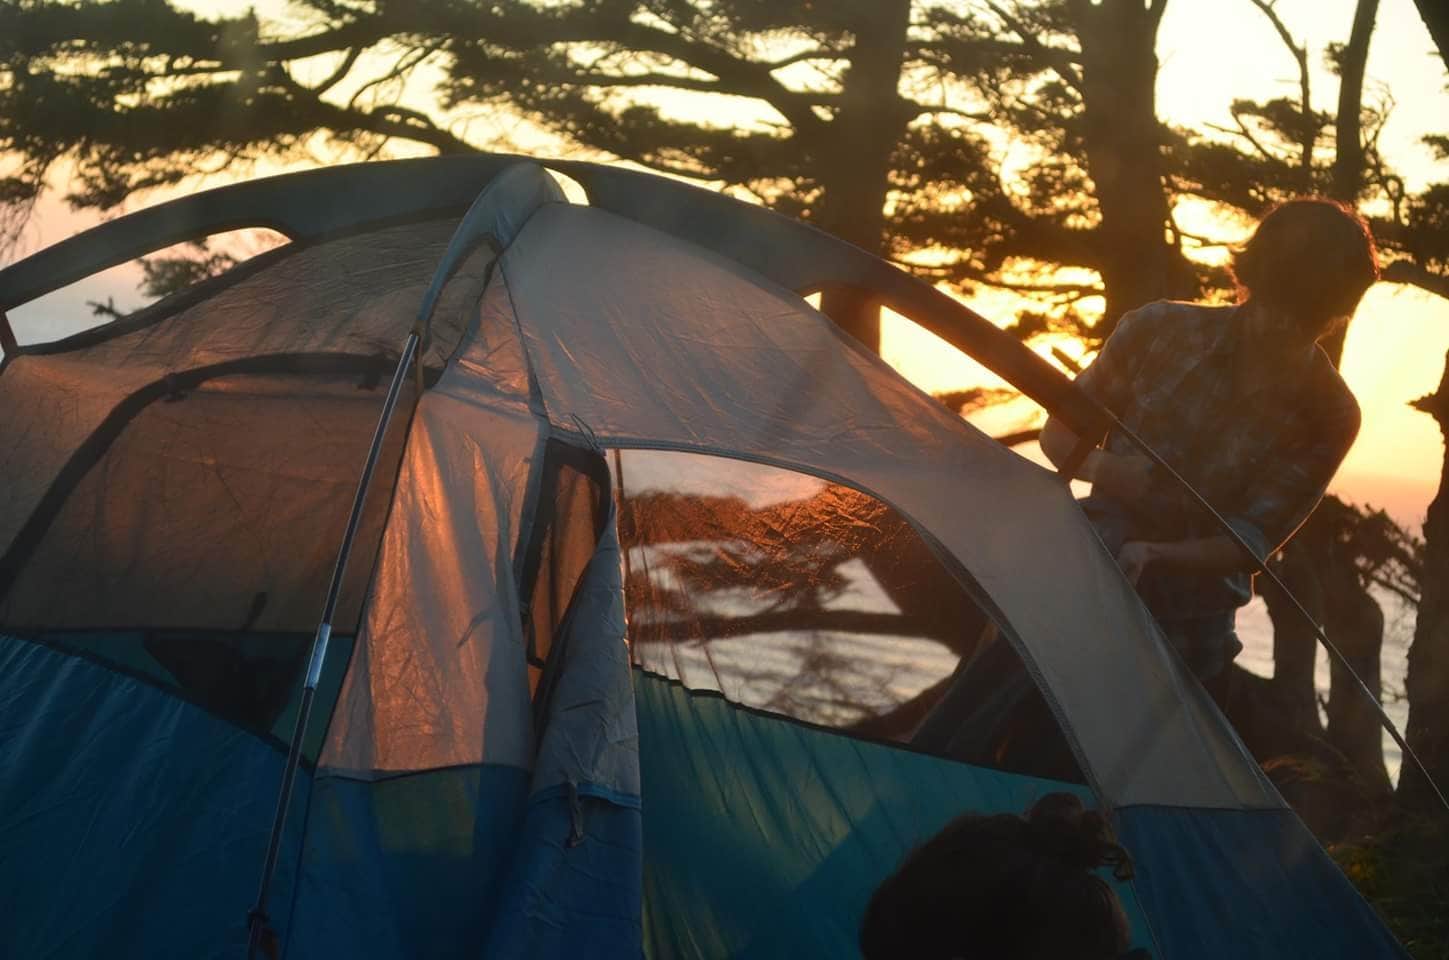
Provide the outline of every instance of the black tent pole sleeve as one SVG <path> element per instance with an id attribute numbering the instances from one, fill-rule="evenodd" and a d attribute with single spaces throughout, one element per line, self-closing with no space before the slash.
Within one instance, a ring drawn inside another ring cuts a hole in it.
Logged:
<path id="1" fill-rule="evenodd" d="M 1098 442 L 1086 437 L 1079 437 L 1069 454 L 1058 468 L 1058 474 L 1068 483 L 1077 476 L 1078 471 L 1097 447 Z"/>
<path id="2" fill-rule="evenodd" d="M 1158 467 L 1165 471 L 1217 523 L 1221 530 L 1250 561 L 1255 572 L 1265 576 L 1287 597 L 1326 650 L 1353 679 L 1366 700 L 1373 706 L 1384 728 L 1422 775 L 1448 813 L 1449 800 L 1388 715 L 1381 703 L 1354 669 L 1345 656 L 1327 635 L 1325 630 L 1278 576 L 1214 507 L 1182 476 L 1144 441 L 1111 413 L 1103 408 L 1117 430 Z"/>
<path id="3" fill-rule="evenodd" d="M 18 351 L 18 344 L 8 317 L 5 313 L 0 312 L 0 355 L 0 369 L 3 369 Z"/>
<path id="4" fill-rule="evenodd" d="M 392 416 L 396 408 L 409 366 L 416 356 L 420 341 L 420 334 L 416 330 L 409 335 L 395 369 L 359 482 L 312 647 L 304 683 L 301 701 L 291 738 L 256 901 L 248 915 L 248 958 L 254 957 L 267 927 L 266 905 L 277 862 L 309 718 L 326 655 L 332 622 L 348 562 L 362 515 L 367 494 Z"/>

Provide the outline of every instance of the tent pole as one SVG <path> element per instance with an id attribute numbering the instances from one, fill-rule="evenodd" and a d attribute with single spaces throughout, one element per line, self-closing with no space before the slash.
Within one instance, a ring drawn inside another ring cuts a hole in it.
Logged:
<path id="1" fill-rule="evenodd" d="M 410 365 L 430 340 L 432 315 L 450 275 L 479 242 L 486 243 L 496 260 L 503 249 L 492 232 L 498 214 L 490 202 L 494 180 L 490 179 L 457 226 L 421 302 L 418 315 L 400 356 L 359 482 L 310 657 L 298 716 L 292 735 L 257 898 L 248 915 L 248 958 L 253 958 L 265 932 L 269 931 L 266 903 L 275 871 L 308 719 L 326 654 L 333 615 L 365 500 L 386 433 Z M 421 397 L 425 386 L 421 358 L 417 359 L 415 372 L 417 396 Z"/>
<path id="2" fill-rule="evenodd" d="M 1449 800 L 1388 715 L 1379 699 L 1373 694 L 1346 657 L 1328 637 L 1324 628 L 1288 588 L 1282 580 L 1253 550 L 1242 537 L 1212 505 L 1184 478 L 1141 438 L 1104 407 L 1104 411 L 1117 430 L 1156 465 L 1166 471 L 1180 487 L 1188 492 L 1195 502 L 1213 518 L 1222 531 L 1251 562 L 1254 571 L 1267 577 L 1287 598 L 1311 628 L 1319 642 L 1355 682 L 1366 700 L 1373 706 L 1383 727 L 1421 774 L 1448 813 Z"/>
<path id="3" fill-rule="evenodd" d="M 408 368 L 415 358 L 420 340 L 419 332 L 414 331 L 409 335 L 392 378 L 359 482 L 311 650 L 299 709 L 291 738 L 256 901 L 248 915 L 248 958 L 254 957 L 265 933 L 270 931 L 266 906 L 272 880 L 274 876 L 309 718 L 326 655 L 334 615 L 347 565 L 362 515 L 367 494 L 392 416 L 398 403 Z"/>

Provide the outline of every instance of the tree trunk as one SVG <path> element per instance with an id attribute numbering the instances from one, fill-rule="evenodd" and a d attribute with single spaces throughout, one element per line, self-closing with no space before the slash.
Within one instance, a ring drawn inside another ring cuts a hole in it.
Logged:
<path id="1" fill-rule="evenodd" d="M 1098 229 L 1106 303 L 1104 334 L 1109 332 L 1123 312 L 1159 298 L 1190 298 L 1199 293 L 1193 273 L 1180 251 L 1168 240 L 1169 210 L 1163 179 L 1160 126 L 1155 111 L 1156 59 L 1155 40 L 1164 0 L 1148 5 L 1139 0 L 1070 0 L 1069 8 L 1081 46 L 1084 131 L 1087 165 L 1102 218 Z"/>
<path id="2" fill-rule="evenodd" d="M 1416 0 L 1417 7 L 1446 67 L 1449 67 L 1449 6 L 1441 0 Z"/>
<path id="3" fill-rule="evenodd" d="M 874 0 L 859 6 L 859 17 L 838 111 L 830 124 L 829 155 L 819 158 L 820 180 L 823 190 L 817 222 L 823 229 L 876 255 L 883 251 L 885 224 L 884 206 L 889 186 L 890 160 L 909 122 L 899 90 L 911 11 L 911 0 Z M 880 351 L 879 307 L 855 289 L 830 289 L 822 292 L 822 311 L 873 351 Z"/>
<path id="4" fill-rule="evenodd" d="M 1285 549 L 1280 572 L 1289 588 L 1306 606 L 1376 697 L 1381 696 L 1380 660 L 1383 632 L 1383 613 L 1358 576 L 1353 559 L 1337 547 L 1335 525 L 1328 511 L 1320 508 Z M 1361 108 L 1365 67 L 1379 0 L 1359 0 L 1342 58 L 1336 125 L 1336 149 L 1330 192 L 1335 199 L 1354 206 L 1362 186 L 1364 171 Z M 1389 784 L 1382 757 L 1382 736 L 1378 715 L 1346 670 L 1332 663 L 1326 737 L 1374 792 L 1388 790 Z M 1314 673 L 1317 639 L 1297 611 L 1289 609 L 1286 600 L 1264 589 L 1274 626 L 1275 693 L 1294 708 L 1290 722 L 1305 732 L 1319 731 Z M 1346 331 L 1340 329 L 1321 343 L 1336 367 L 1341 363 Z M 1311 717 L 1300 710 L 1305 703 L 1313 707 Z"/>
<path id="5" fill-rule="evenodd" d="M 1382 699 L 1381 654 L 1384 625 L 1383 610 L 1362 583 L 1352 556 L 1346 554 L 1337 537 L 1330 539 L 1328 552 L 1322 556 L 1320 572 L 1325 588 L 1328 634 L 1351 668 L 1352 672 L 1332 660 L 1327 731 L 1329 743 L 1341 752 L 1369 790 L 1387 796 L 1392 789 L 1383 757 L 1382 730 L 1377 709 L 1368 702 L 1354 677 L 1355 673 L 1376 700 Z"/>
<path id="6" fill-rule="evenodd" d="M 1361 115 L 1362 111 L 1362 91 L 1370 42 L 1380 0 L 1360 0 L 1356 6 L 1349 41 L 1344 47 L 1340 64 L 1340 84 L 1336 121 L 1336 151 L 1332 170 L 1331 193 L 1334 198 L 1349 204 L 1355 204 L 1363 184 L 1365 154 L 1362 137 Z"/>
<path id="7" fill-rule="evenodd" d="M 1283 752 L 1295 752 L 1293 745 L 1304 738 L 1315 739 L 1322 736 L 1316 699 L 1315 668 L 1318 641 L 1314 632 L 1294 606 L 1270 581 L 1260 580 L 1259 587 L 1272 621 L 1274 670 L 1271 687 L 1274 700 L 1281 705 L 1281 716 Z M 1288 589 L 1319 623 L 1323 623 L 1326 604 L 1317 562 L 1324 538 L 1311 518 L 1275 565 L 1275 570 Z"/>
<path id="8" fill-rule="evenodd" d="M 1362 129 L 1362 93 L 1369 48 L 1380 0 L 1360 0 L 1356 6 L 1349 39 L 1343 50 L 1340 66 L 1340 85 L 1335 126 L 1335 152 L 1330 189 L 1333 198 L 1355 207 L 1363 185 L 1365 158 Z M 1338 366 L 1347 334 L 1345 326 L 1324 339 L 1323 345 Z"/>
<path id="9" fill-rule="evenodd" d="M 1321 611 L 1312 610 L 1332 641 L 1373 696 L 1382 700 L 1381 660 L 1384 628 L 1383 611 L 1359 576 L 1354 557 L 1341 549 L 1330 511 L 1320 508 L 1305 524 L 1304 530 L 1321 529 L 1323 533 L 1305 542 L 1301 534 L 1284 552 L 1299 555 L 1308 575 L 1318 580 L 1317 593 L 1326 600 Z M 1331 664 L 1327 735 L 1330 744 L 1342 753 L 1373 793 L 1388 792 L 1392 788 L 1383 759 L 1382 728 L 1377 710 L 1368 702 L 1352 676 L 1335 660 Z M 1344 337 L 1342 331 L 1321 343 L 1336 367 L 1341 364 Z M 1345 511 L 1351 508 L 1336 502 L 1332 510 Z"/>
<path id="10" fill-rule="evenodd" d="M 1420 600 L 1414 637 L 1408 656 L 1406 687 L 1410 707 L 1406 740 L 1426 766 L 1429 774 L 1442 787 L 1449 782 L 1449 355 L 1446 355 L 1446 370 L 1436 393 L 1415 401 L 1414 407 L 1434 417 L 1446 439 L 1446 455 L 1437 494 L 1430 505 L 1424 529 L 1425 551 Z M 1443 812 L 1429 784 L 1406 757 L 1402 770 L 1398 795 L 1405 806 L 1427 812 Z"/>

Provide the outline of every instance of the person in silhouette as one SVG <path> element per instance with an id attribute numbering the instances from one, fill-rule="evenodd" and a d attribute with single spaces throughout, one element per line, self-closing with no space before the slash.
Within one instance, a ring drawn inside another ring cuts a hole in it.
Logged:
<path id="1" fill-rule="evenodd" d="M 1301 198 L 1281 204 L 1267 213 L 1231 265 L 1241 296 L 1233 306 L 1159 300 L 1125 314 L 1076 383 L 1141 437 L 1218 511 L 1261 560 L 1277 550 L 1314 510 L 1354 440 L 1360 425 L 1359 407 L 1320 342 L 1341 329 L 1379 273 L 1375 248 L 1368 226 L 1346 206 L 1323 198 Z M 1042 430 L 1041 449 L 1058 466 L 1077 460 L 1073 475 L 1093 485 L 1083 505 L 1120 565 L 1189 667 L 1221 701 L 1228 666 L 1242 648 L 1235 632 L 1235 611 L 1251 599 L 1252 565 L 1217 523 L 1115 429 L 1082 459 L 1078 437 L 1054 417 Z"/>
<path id="2" fill-rule="evenodd" d="M 1130 941 L 1129 925 L 1121 902 L 1098 868 L 1109 867 L 1119 881 L 1132 877 L 1129 854 L 1113 840 L 1104 816 L 1088 810 L 1072 794 L 1052 793 L 1039 800 L 1025 816 L 967 814 L 956 819 L 905 857 L 899 867 L 877 887 L 865 912 L 860 932 L 860 947 L 865 960 L 1112 960 L 1124 956 Z"/>

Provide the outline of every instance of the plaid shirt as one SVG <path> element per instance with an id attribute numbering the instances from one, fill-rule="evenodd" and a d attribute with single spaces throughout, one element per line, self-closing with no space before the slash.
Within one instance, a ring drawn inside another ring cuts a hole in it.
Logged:
<path id="1" fill-rule="evenodd" d="M 1301 367 L 1251 381 L 1240 372 L 1239 351 L 1255 348 L 1249 336 L 1241 334 L 1243 314 L 1239 308 L 1159 301 L 1125 314 L 1093 363 L 1079 375 L 1076 383 L 1109 408 L 1201 493 L 1263 559 L 1283 544 L 1314 509 L 1356 437 L 1361 419 L 1357 403 L 1327 356 L 1320 349 Z M 1212 520 L 1165 476 L 1156 478 L 1153 492 L 1139 504 L 1113 504 L 1095 496 L 1094 519 L 1116 529 L 1105 538 L 1163 541 L 1210 536 L 1221 531 Z M 1245 604 L 1252 596 L 1250 574 L 1213 577 L 1148 569 L 1138 587 L 1159 620 L 1183 619 L 1221 613 Z M 1137 451 L 1115 430 L 1107 439 L 1107 450 L 1126 455 Z"/>

